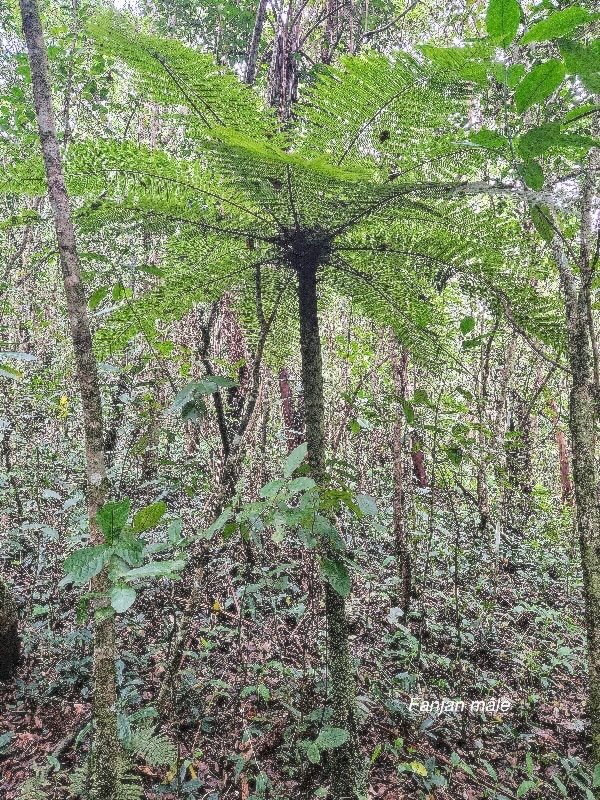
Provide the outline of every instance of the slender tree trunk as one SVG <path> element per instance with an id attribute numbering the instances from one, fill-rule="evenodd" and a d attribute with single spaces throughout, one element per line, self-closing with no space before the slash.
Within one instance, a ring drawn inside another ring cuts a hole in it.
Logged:
<path id="1" fill-rule="evenodd" d="M 329 584 L 325 582 L 325 601 L 327 620 L 328 652 L 328 673 L 331 683 L 333 714 L 332 725 L 348 730 L 349 738 L 345 744 L 331 751 L 331 787 L 333 800 L 359 800 L 364 797 L 363 784 L 363 771 L 359 747 L 356 716 L 355 677 L 349 648 L 345 601 Z M 308 460 L 313 479 L 322 486 L 326 479 L 325 460 L 324 407 L 323 374 L 320 335 L 317 305 L 317 262 L 312 253 L 300 254 L 295 266 L 297 271 L 300 329 L 300 342 Z M 327 557 L 337 558 L 325 544 L 322 553 Z"/>
<path id="2" fill-rule="evenodd" d="M 268 93 L 268 103 L 275 108 L 281 121 L 286 124 L 291 116 L 291 109 L 297 99 L 298 73 L 297 55 L 299 48 L 299 20 L 294 13 L 290 18 L 281 13 L 278 19 L 276 35 L 273 44 L 273 53 L 269 70 Z"/>
<path id="3" fill-rule="evenodd" d="M 300 442 L 299 436 L 300 422 L 294 406 L 294 400 L 289 379 L 289 372 L 287 368 L 283 368 L 279 371 L 278 380 L 281 402 L 283 425 L 288 453 L 292 451 Z"/>
<path id="4" fill-rule="evenodd" d="M 549 408 L 554 430 L 554 435 L 557 448 L 561 489 L 561 497 L 563 504 L 573 504 L 573 488 L 571 478 L 571 469 L 569 448 L 567 438 L 559 423 L 559 415 L 557 406 L 554 398 L 549 398 Z"/>
<path id="5" fill-rule="evenodd" d="M 82 284 L 74 230 L 59 149 L 51 93 L 46 49 L 36 0 L 20 0 L 23 28 L 28 50 L 36 115 L 58 247 L 82 406 L 86 453 L 88 513 L 91 543 L 103 543 L 103 537 L 96 521 L 96 515 L 106 496 L 107 486 L 103 437 L 101 395 L 88 318 L 85 292 Z M 95 737 L 92 759 L 92 796 L 98 800 L 112 800 L 117 797 L 118 781 L 117 765 L 119 754 L 116 714 L 115 632 L 112 616 L 100 614 L 95 629 L 93 668 Z M 102 597 L 107 591 L 107 574 L 103 572 L 92 581 L 92 591 Z"/>
<path id="6" fill-rule="evenodd" d="M 403 411 L 399 404 L 396 415 L 392 436 L 392 451 L 394 484 L 393 507 L 393 515 L 396 556 L 398 567 L 398 575 L 400 583 L 398 600 L 406 619 L 409 610 L 411 593 L 411 562 L 405 503 L 405 463 Z M 405 347 L 398 353 L 398 344 L 394 342 L 394 351 L 392 355 L 392 367 L 397 400 L 401 403 L 406 399 L 408 356 L 408 351 Z"/>
<path id="7" fill-rule="evenodd" d="M 425 457 L 423 449 L 423 442 L 419 434 L 414 430 L 411 437 L 411 457 L 413 468 L 413 473 L 419 488 L 429 488 L 429 483 L 425 463 Z"/>
<path id="8" fill-rule="evenodd" d="M 576 506 L 576 516 L 582 564 L 588 656 L 589 686 L 589 714 L 591 722 L 591 764 L 600 763 L 600 508 L 598 496 L 598 475 L 596 461 L 597 392 L 594 371 L 593 345 L 594 333 L 588 313 L 593 276 L 593 262 L 585 252 L 583 244 L 589 234 L 583 223 L 587 217 L 584 193 L 582 220 L 582 256 L 577 277 L 572 269 L 561 239 L 557 234 L 553 240 L 553 252 L 558 268 L 565 305 L 568 339 L 568 356 L 572 377 L 569 424 L 572 443 L 573 480 Z"/>
<path id="9" fill-rule="evenodd" d="M 249 85 L 253 85 L 256 78 L 257 68 L 258 49 L 264 26 L 266 15 L 268 0 L 259 0 L 253 31 L 249 46 L 246 62 L 246 66 L 244 78 L 244 82 Z"/>
<path id="10" fill-rule="evenodd" d="M 0 681 L 7 681 L 15 675 L 20 657 L 20 642 L 18 632 L 18 619 L 17 610 L 11 592 L 6 584 L 0 579 Z"/>

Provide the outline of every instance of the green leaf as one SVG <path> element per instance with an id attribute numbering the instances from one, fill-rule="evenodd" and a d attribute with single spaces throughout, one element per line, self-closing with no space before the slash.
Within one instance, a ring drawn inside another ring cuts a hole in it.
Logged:
<path id="1" fill-rule="evenodd" d="M 277 495 L 282 488 L 286 485 L 286 481 L 282 479 L 277 479 L 269 482 L 262 487 L 259 492 L 259 496 L 265 498 L 271 498 Z"/>
<path id="2" fill-rule="evenodd" d="M 17 380 L 23 377 L 23 373 L 7 364 L 0 362 L 0 376 L 12 379 Z"/>
<path id="3" fill-rule="evenodd" d="M 0 354 L 0 358 L 3 359 L 15 360 L 19 361 L 32 362 L 38 361 L 38 357 L 32 354 L 24 352 L 18 351 L 2 351 Z"/>
<path id="4" fill-rule="evenodd" d="M 516 795 L 518 798 L 523 797 L 532 789 L 536 786 L 536 781 L 532 780 L 526 780 L 521 783 L 517 789 Z"/>
<path id="5" fill-rule="evenodd" d="M 96 519 L 108 543 L 112 543 L 113 539 L 125 526 L 130 512 L 130 503 L 129 498 L 121 501 L 108 502 L 97 512 Z"/>
<path id="6" fill-rule="evenodd" d="M 156 526 L 167 510 L 166 505 L 163 501 L 158 501 L 139 510 L 135 515 L 133 521 L 133 530 L 138 533 L 148 530 Z"/>
<path id="7" fill-rule="evenodd" d="M 543 188 L 544 180 L 544 174 L 542 169 L 538 162 L 531 160 L 524 163 L 521 168 L 521 174 L 526 185 L 537 192 Z"/>
<path id="8" fill-rule="evenodd" d="M 550 242 L 553 240 L 554 234 L 553 228 L 549 221 L 549 211 L 546 206 L 539 205 L 531 206 L 530 213 L 533 224 L 539 234 L 545 241 Z"/>
<path id="9" fill-rule="evenodd" d="M 452 464 L 458 467 L 461 463 L 463 458 L 463 453 L 461 448 L 457 446 L 450 446 L 445 449 L 448 457 Z"/>
<path id="10" fill-rule="evenodd" d="M 182 560 L 172 560 L 174 561 L 151 562 L 141 567 L 132 569 L 124 573 L 122 577 L 127 580 L 135 580 L 147 578 L 166 577 L 170 577 L 185 567 L 186 562 Z"/>
<path id="11" fill-rule="evenodd" d="M 311 478 L 305 476 L 301 476 L 292 480 L 287 487 L 287 491 L 288 495 L 292 495 L 297 493 L 301 491 L 306 491 L 311 489 L 316 486 L 315 481 Z"/>
<path id="12" fill-rule="evenodd" d="M 519 3 L 515 0 L 490 0 L 486 15 L 486 29 L 489 36 L 498 40 L 501 44 L 506 45 L 510 43 L 514 38 L 518 29 L 521 17 L 521 11 Z"/>
<path id="13" fill-rule="evenodd" d="M 414 413 L 414 409 L 411 403 L 407 400 L 402 400 L 402 406 L 406 421 L 410 424 L 412 424 L 414 420 L 415 415 Z"/>
<path id="14" fill-rule="evenodd" d="M 600 763 L 599 763 L 595 765 L 595 767 L 593 773 L 592 787 L 595 788 L 600 787 Z"/>
<path id="15" fill-rule="evenodd" d="M 231 508 L 225 508 L 219 516 L 206 530 L 202 535 L 202 538 L 209 539 L 216 533 L 223 529 L 226 524 L 230 519 L 233 513 Z"/>
<path id="16" fill-rule="evenodd" d="M 100 572 L 108 560 L 112 552 L 112 548 L 103 545 L 91 547 L 82 548 L 71 554 L 64 562 L 64 568 L 66 575 L 64 582 L 71 581 L 78 585 L 86 583 Z"/>
<path id="17" fill-rule="evenodd" d="M 521 157 L 525 160 L 542 155 L 544 153 L 553 146 L 559 143 L 561 127 L 560 123 L 548 123 L 529 130 L 520 136 L 516 142 L 516 148 Z"/>
<path id="18" fill-rule="evenodd" d="M 593 103 L 586 103 L 588 104 L 581 105 L 567 112 L 563 118 L 562 123 L 566 125 L 571 122 L 576 120 L 582 116 L 588 115 L 594 112 L 600 112 L 600 106 Z"/>
<path id="19" fill-rule="evenodd" d="M 346 729 L 335 727 L 325 727 L 320 732 L 315 742 L 316 746 L 322 749 L 333 749 L 339 747 L 347 742 L 349 738 L 349 734 Z"/>
<path id="20" fill-rule="evenodd" d="M 597 14 L 592 14 L 581 6 L 575 5 L 565 9 L 554 12 L 546 19 L 532 26 L 530 30 L 526 32 L 520 41 L 524 44 L 532 42 L 547 41 L 564 36 L 569 33 L 582 24 L 592 21 L 600 16 Z"/>
<path id="21" fill-rule="evenodd" d="M 108 288 L 104 286 L 97 289 L 91 294 L 88 300 L 88 305 L 91 310 L 95 310 L 99 306 L 103 299 L 107 296 L 108 292 Z"/>
<path id="22" fill-rule="evenodd" d="M 515 90 L 515 102 L 517 111 L 521 114 L 533 105 L 542 101 L 552 94 L 561 84 L 565 75 L 564 63 L 556 59 L 552 59 L 537 66 L 526 74 Z"/>
<path id="23" fill-rule="evenodd" d="M 297 468 L 299 467 L 306 457 L 307 453 L 307 443 L 304 442 L 293 450 L 287 457 L 284 468 L 284 477 L 290 477 Z"/>
<path id="24" fill-rule="evenodd" d="M 123 532 L 113 541 L 113 554 L 124 562 L 130 567 L 136 567 L 141 565 L 144 547 L 142 540 L 130 532 Z"/>
<path id="25" fill-rule="evenodd" d="M 574 41 L 568 40 L 563 40 L 559 42 L 559 47 L 561 55 L 564 61 L 567 72 L 577 74 L 585 78 L 597 78 L 600 74 L 600 40 L 597 39 L 586 46 Z"/>
<path id="26" fill-rule="evenodd" d="M 123 613 L 131 607 L 136 598 L 136 591 L 131 587 L 119 585 L 112 588 L 109 595 L 112 608 L 118 613 Z"/>
<path id="27" fill-rule="evenodd" d="M 495 131 L 486 128 L 482 128 L 478 132 L 470 134 L 469 139 L 476 144 L 487 149 L 497 150 L 501 150 L 508 146 L 509 142 L 507 138 L 501 134 Z"/>
<path id="28" fill-rule="evenodd" d="M 342 597 L 348 597 L 351 587 L 351 582 L 348 570 L 344 563 L 340 561 L 336 561 L 327 558 L 323 558 L 321 564 L 321 571 L 334 590 Z"/>
<path id="29" fill-rule="evenodd" d="M 475 326 L 475 319 L 471 316 L 465 316 L 460 323 L 460 331 L 464 336 L 469 334 L 470 332 L 474 330 Z"/>
<path id="30" fill-rule="evenodd" d="M 377 505 L 375 500 L 372 496 L 365 494 L 358 494 L 355 499 L 359 509 L 364 515 L 369 516 L 377 516 Z"/>
<path id="31" fill-rule="evenodd" d="M 308 760 L 314 764 L 319 763 L 321 756 L 319 748 L 314 742 L 309 742 L 306 746 L 306 751 Z"/>

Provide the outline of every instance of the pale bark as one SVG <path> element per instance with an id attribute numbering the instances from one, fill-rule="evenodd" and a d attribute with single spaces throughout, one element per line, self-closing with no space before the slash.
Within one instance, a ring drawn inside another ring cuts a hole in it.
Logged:
<path id="1" fill-rule="evenodd" d="M 576 505 L 576 516 L 583 575 L 589 675 L 589 712 L 591 723 L 591 760 L 593 764 L 600 762 L 600 508 L 598 496 L 597 439 L 598 405 L 596 351 L 596 337 L 590 312 L 592 284 L 598 257 L 594 252 L 594 242 L 598 234 L 594 227 L 591 209 L 595 190 L 594 175 L 600 159 L 600 153 L 593 148 L 582 190 L 580 249 L 577 270 L 573 269 L 561 235 L 556 232 L 552 244 L 553 254 L 557 265 L 565 307 L 568 341 L 568 357 L 572 380 L 570 395 L 570 416 L 569 423 L 572 445 L 573 482 Z M 552 219 L 553 226 L 557 231 L 556 220 Z"/>
<path id="2" fill-rule="evenodd" d="M 74 229 L 59 148 L 51 92 L 46 49 L 36 0 L 20 0 L 23 27 L 29 58 L 36 115 L 58 248 L 82 407 L 86 451 L 87 499 L 91 544 L 103 544 L 103 538 L 96 521 L 96 515 L 105 498 L 107 486 L 103 437 L 101 395 L 87 312 L 85 291 L 82 283 Z M 106 614 L 96 621 L 93 658 L 95 735 L 92 762 L 92 796 L 101 800 L 112 800 L 116 797 L 118 785 L 117 762 L 119 751 L 116 716 L 115 641 L 114 621 Z M 102 595 L 107 591 L 107 575 L 103 572 L 92 581 L 92 592 Z"/>
<path id="3" fill-rule="evenodd" d="M 396 397 L 398 403 L 392 436 L 392 452 L 394 487 L 394 491 L 392 503 L 395 544 L 399 583 L 398 604 L 403 609 L 405 620 L 409 610 L 411 594 L 411 560 L 408 525 L 406 516 L 405 489 L 406 474 L 405 463 L 404 432 L 403 412 L 401 404 L 406 398 L 407 384 L 408 350 L 403 347 L 399 353 L 399 345 L 394 341 L 392 357 L 392 367 Z"/>
<path id="4" fill-rule="evenodd" d="M 566 434 L 560 426 L 558 410 L 555 400 L 550 397 L 549 404 L 550 413 L 553 425 L 555 441 L 557 448 L 561 489 L 561 498 L 563 503 L 571 505 L 573 502 L 573 488 L 571 478 L 571 468 L 569 447 Z"/>
<path id="5" fill-rule="evenodd" d="M 246 66 L 244 80 L 247 85 L 253 85 L 256 78 L 257 68 L 258 49 L 264 26 L 268 4 L 268 0 L 259 0 L 253 31 L 246 60 Z"/>

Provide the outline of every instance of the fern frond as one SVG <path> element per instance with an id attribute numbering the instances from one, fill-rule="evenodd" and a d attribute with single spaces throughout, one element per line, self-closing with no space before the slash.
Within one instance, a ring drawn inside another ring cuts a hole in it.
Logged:
<path id="1" fill-rule="evenodd" d="M 168 766 L 174 764 L 177 759 L 177 751 L 175 746 L 171 740 L 163 734 L 157 732 L 154 725 L 146 725 L 135 728 L 132 734 L 128 749 L 132 752 L 141 757 L 145 762 L 151 766 Z"/>
<path id="2" fill-rule="evenodd" d="M 184 119 L 189 132 L 198 134 L 216 126 L 226 126 L 242 130 L 257 138 L 277 137 L 277 126 L 274 114 L 264 108 L 258 96 L 247 86 L 241 83 L 230 70 L 216 65 L 212 56 L 199 53 L 175 40 L 137 31 L 132 21 L 122 14 L 107 11 L 95 16 L 88 25 L 88 33 L 102 52 L 123 62 L 133 70 L 136 87 L 142 96 L 166 107 L 187 108 L 193 113 Z"/>

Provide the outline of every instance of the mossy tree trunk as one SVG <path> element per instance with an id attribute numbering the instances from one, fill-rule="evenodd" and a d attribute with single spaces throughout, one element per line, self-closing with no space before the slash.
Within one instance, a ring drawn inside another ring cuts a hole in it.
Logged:
<path id="1" fill-rule="evenodd" d="M 596 190 L 596 174 L 600 160 L 600 152 L 591 150 L 589 168 L 584 180 L 580 209 L 581 213 L 580 248 L 578 262 L 573 269 L 561 235 L 555 234 L 553 241 L 553 253 L 558 268 L 565 309 L 568 339 L 568 357 L 572 381 L 569 399 L 569 425 L 572 443 L 572 464 L 577 526 L 582 564 L 589 675 L 589 714 L 591 722 L 591 764 L 600 764 L 600 511 L 597 460 L 597 427 L 599 403 L 598 352 L 591 308 L 591 292 L 599 255 L 595 249 L 598 228 L 593 223 L 592 205 Z M 556 220 L 552 219 L 554 229 L 558 230 Z"/>
<path id="2" fill-rule="evenodd" d="M 563 260 L 561 279 L 565 301 L 568 326 L 569 360 L 572 373 L 569 408 L 569 425 L 572 442 L 573 481 L 576 504 L 576 514 L 584 584 L 585 610 L 588 650 L 589 684 L 589 708 L 592 727 L 592 761 L 600 764 L 600 510 L 598 502 L 598 479 L 596 463 L 596 396 L 593 378 L 591 350 L 584 288 L 577 290 Z"/>
<path id="3" fill-rule="evenodd" d="M 85 291 L 82 283 L 74 229 L 56 131 L 46 51 L 37 0 L 20 0 L 23 28 L 28 51 L 36 115 L 58 248 L 82 407 L 86 455 L 88 516 L 91 543 L 103 544 L 103 537 L 96 521 L 96 516 L 106 497 L 107 487 L 100 388 L 88 317 Z M 114 800 L 118 792 L 118 770 L 119 746 L 117 733 L 115 655 L 115 632 L 113 619 L 104 607 L 106 600 L 101 599 L 96 608 L 98 619 L 95 627 L 93 664 L 94 692 L 93 708 L 95 731 L 92 761 L 91 794 L 97 800 Z M 101 598 L 105 597 L 108 587 L 108 576 L 103 572 L 92 581 L 92 591 Z"/>
<path id="4" fill-rule="evenodd" d="M 0 579 L 0 681 L 8 681 L 15 675 L 19 661 L 20 651 L 20 643 L 18 631 L 18 618 L 16 606 L 9 588 L 4 582 Z"/>
<path id="5" fill-rule="evenodd" d="M 358 800 L 363 797 L 363 767 L 359 748 L 356 716 L 355 677 L 349 647 L 345 600 L 329 584 L 325 582 L 325 600 L 328 642 L 327 665 L 331 686 L 333 714 L 332 725 L 347 730 L 350 736 L 345 744 L 331 751 L 331 787 L 333 800 Z M 301 360 L 308 459 L 312 477 L 321 487 L 326 479 L 325 461 L 324 400 L 322 358 L 317 303 L 317 275 L 318 261 L 313 252 L 298 253 L 293 264 L 298 276 L 298 289 Z M 323 555 L 335 559 L 336 555 L 323 544 Z"/>

